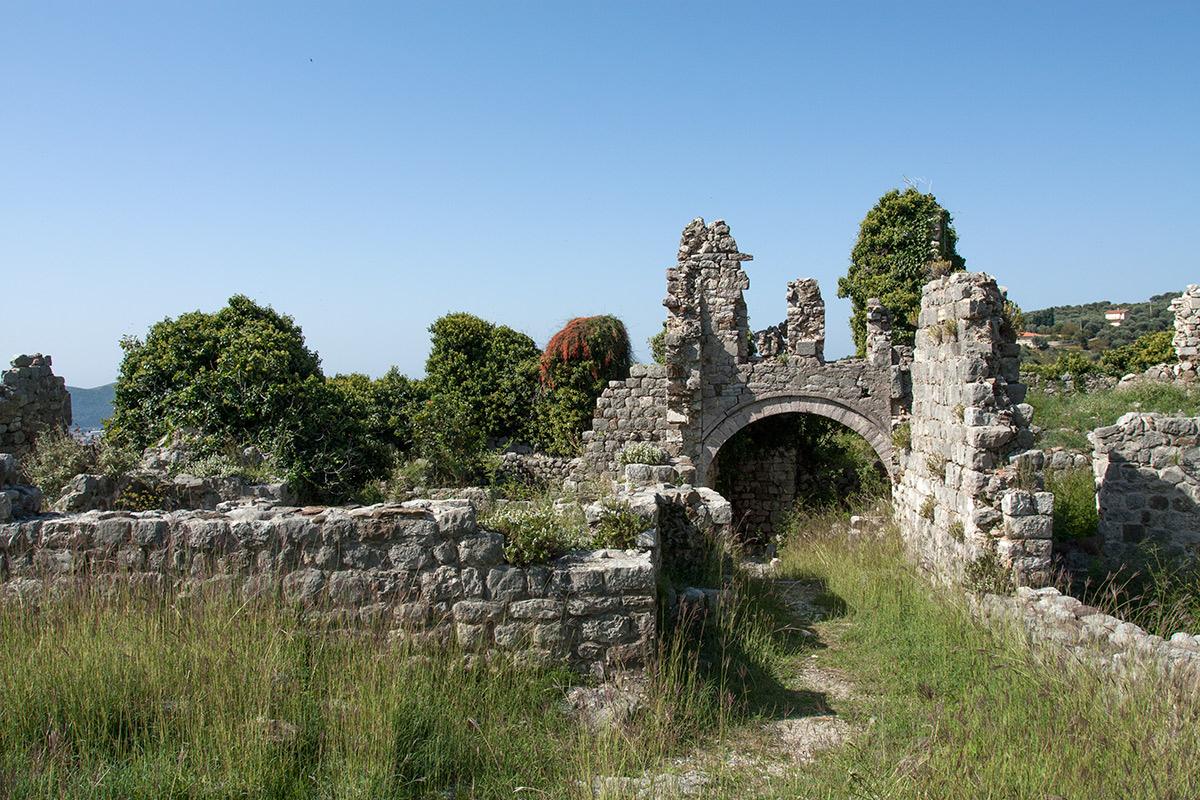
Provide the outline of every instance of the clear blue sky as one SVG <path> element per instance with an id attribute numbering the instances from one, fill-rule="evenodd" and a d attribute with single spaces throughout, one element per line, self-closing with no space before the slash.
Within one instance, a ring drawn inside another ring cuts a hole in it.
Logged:
<path id="1" fill-rule="evenodd" d="M 410 375 L 422 374 L 431 321 L 449 311 L 468 311 L 545 341 L 571 317 L 611 312 L 625 319 L 640 356 L 664 317 L 665 269 L 674 263 L 680 230 L 694 217 L 725 218 L 750 262 L 749 312 L 755 329 L 783 320 L 785 281 L 816 276 L 828 304 L 828 356 L 849 353 L 848 303 L 835 298 L 860 221 L 881 194 L 909 178 L 924 178 L 953 216 L 968 269 L 990 272 L 1027 309 L 1061 303 L 1134 300 L 1200 282 L 1200 3 L 1068 2 L 925 3 L 483 2 L 0 2 L 0 268 L 4 277 L 0 354 L 46 351 L 69 384 L 90 387 L 117 377 L 121 337 L 191 310 L 215 311 L 237 292 L 295 317 L 328 373 L 360 371 L 377 377 L 394 364 Z"/>

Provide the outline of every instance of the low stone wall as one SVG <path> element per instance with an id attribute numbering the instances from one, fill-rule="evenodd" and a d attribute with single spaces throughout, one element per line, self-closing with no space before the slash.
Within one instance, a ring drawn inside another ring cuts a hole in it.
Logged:
<path id="1" fill-rule="evenodd" d="M 563 482 L 579 471 L 582 465 L 580 459 L 571 459 L 533 452 L 525 453 L 509 452 L 501 455 L 501 470 L 509 477 L 523 483 L 543 483 L 555 487 L 561 487 Z"/>
<path id="2" fill-rule="evenodd" d="M 31 604 L 56 588 L 89 577 L 120 575 L 133 582 L 182 587 L 207 583 L 232 589 L 247 598 L 279 594 L 287 601 L 346 616 L 349 621 L 383 618 L 398 635 L 480 651 L 507 651 L 535 661 L 565 661 L 578 670 L 602 678 L 615 668 L 639 666 L 656 646 L 654 555 L 649 551 L 600 551 L 567 555 L 542 566 L 520 567 L 504 562 L 504 536 L 481 529 L 469 501 L 451 500 L 352 508 L 246 508 L 227 512 L 91 512 L 75 515 L 50 515 L 0 526 L 0 601 Z"/>
<path id="3" fill-rule="evenodd" d="M 72 421 L 70 396 L 65 388 L 64 379 L 53 375 L 50 356 L 39 354 L 15 356 L 11 362 L 11 369 L 0 373 L 0 451 L 22 455 L 28 453 L 37 437 L 44 430 L 66 431 Z"/>
<path id="4" fill-rule="evenodd" d="M 1163 555 L 1200 557 L 1200 417 L 1176 418 L 1153 414 L 1130 413 L 1121 417 L 1115 425 L 1099 428 L 1091 434 L 1094 446 L 1093 467 L 1097 481 L 1098 531 L 1105 556 L 1113 563 L 1138 562 L 1148 546 Z"/>
<path id="5" fill-rule="evenodd" d="M 1116 675 L 1141 680 L 1153 672 L 1189 694 L 1200 690 L 1200 638 L 1187 632 L 1175 632 L 1168 641 L 1151 634 L 1137 626 L 1106 614 L 1050 587 L 1035 589 L 1020 587 L 1014 596 L 985 595 L 979 598 L 971 598 L 972 609 L 976 615 L 993 624 L 1018 626 L 1033 644 L 1054 649 L 1073 660 Z"/>
<path id="6" fill-rule="evenodd" d="M 1004 295 L 991 277 L 981 273 L 957 273 L 928 283 L 924 288 L 912 368 L 911 443 L 900 456 L 901 475 L 893 490 L 894 511 L 903 536 L 915 558 L 932 573 L 953 580 L 961 579 L 965 566 L 993 551 L 1018 584 L 1044 584 L 1050 577 L 1053 495 L 1042 491 L 1042 452 L 1026 453 L 1033 443 L 1031 407 L 1023 403 L 1027 387 L 1019 381 L 1018 348 L 1013 331 L 1003 318 Z"/>

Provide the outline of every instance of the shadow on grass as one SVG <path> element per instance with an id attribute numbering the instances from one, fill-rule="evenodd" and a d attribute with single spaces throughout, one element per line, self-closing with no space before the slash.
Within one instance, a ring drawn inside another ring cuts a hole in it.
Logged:
<path id="1" fill-rule="evenodd" d="M 716 614 L 676 620 L 667 629 L 669 637 L 683 637 L 682 651 L 693 661 L 702 680 L 716 690 L 723 707 L 734 720 L 758 719 L 767 721 L 808 716 L 824 716 L 836 714 L 826 693 L 788 686 L 796 663 L 827 646 L 811 626 L 814 622 L 846 615 L 848 605 L 819 579 L 783 582 L 782 587 L 772 580 L 739 576 L 727 588 L 728 598 Z"/>

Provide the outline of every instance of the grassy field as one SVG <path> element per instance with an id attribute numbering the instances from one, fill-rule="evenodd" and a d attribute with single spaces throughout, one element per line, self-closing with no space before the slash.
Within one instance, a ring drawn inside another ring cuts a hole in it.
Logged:
<path id="1" fill-rule="evenodd" d="M 665 644 L 660 664 L 649 676 L 648 703 L 627 723 L 598 733 L 563 714 L 564 692 L 580 680 L 564 671 L 530 671 L 508 663 L 466 663 L 459 654 L 422 652 L 371 630 L 320 629 L 287 608 L 243 606 L 228 598 L 103 598 L 95 591 L 33 610 L 9 607 L 0 615 L 0 797 L 166 798 L 544 798 L 633 797 L 659 774 L 700 777 L 660 785 L 659 797 L 686 788 L 708 797 L 909 798 L 1193 797 L 1200 782 L 1200 702 L 1151 681 L 1124 685 L 1076 666 L 1035 659 L 1016 638 L 977 628 L 958 601 L 935 590 L 905 563 L 894 535 L 847 534 L 843 518 L 804 519 L 788 538 L 777 577 L 808 587 L 821 614 L 812 620 L 793 617 L 770 581 L 737 578 L 719 623 L 693 624 Z M 842 736 L 798 760 L 781 732 L 812 725 L 841 726 Z M 837 680 L 852 688 L 845 696 L 830 692 L 825 682 Z"/>
<path id="2" fill-rule="evenodd" d="M 1091 451 L 1091 446 L 1086 437 L 1088 432 L 1098 427 L 1114 424 L 1119 417 L 1130 411 L 1163 413 L 1169 415 L 1195 416 L 1200 413 L 1200 387 L 1185 388 L 1169 384 L 1156 384 L 1150 383 L 1092 393 L 1066 393 L 1051 395 L 1038 391 L 1030 391 L 1025 401 L 1034 407 L 1034 423 L 1044 429 L 1037 446 L 1044 449 L 1059 446 L 1074 450 Z"/>

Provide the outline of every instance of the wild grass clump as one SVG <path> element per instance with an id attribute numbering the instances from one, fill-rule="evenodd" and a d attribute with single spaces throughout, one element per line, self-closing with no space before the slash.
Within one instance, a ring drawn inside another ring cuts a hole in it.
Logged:
<path id="1" fill-rule="evenodd" d="M 581 679 L 564 668 L 527 668 L 508 658 L 468 659 L 453 650 L 425 650 L 392 637 L 383 625 L 333 629 L 279 602 L 248 603 L 227 594 L 155 595 L 106 591 L 93 586 L 32 608 L 0 608 L 0 796 L 94 798 L 134 797 L 285 798 L 590 797 L 593 775 L 638 775 L 649 769 L 669 770 L 663 762 L 703 736 L 720 732 L 726 712 L 721 689 L 696 672 L 695 652 L 684 638 L 673 639 L 649 674 L 646 702 L 623 724 L 597 731 L 568 719 L 564 707 L 565 690 Z"/>
<path id="2" fill-rule="evenodd" d="M 128 448 L 111 443 L 106 436 L 86 442 L 66 431 L 46 430 L 37 438 L 31 452 L 21 459 L 20 466 L 25 480 L 42 491 L 51 503 L 59 497 L 63 488 L 78 474 L 100 474 L 113 478 L 132 468 L 137 461 L 137 454 Z"/>
<path id="3" fill-rule="evenodd" d="M 1138 567 L 1124 566 L 1099 578 L 1088 578 L 1078 590 L 1081 599 L 1116 617 L 1135 624 L 1152 634 L 1167 638 L 1179 631 L 1200 635 L 1200 564 L 1193 558 L 1169 558 L 1153 547 L 1143 550 Z"/>
<path id="4" fill-rule="evenodd" d="M 1046 470 L 1044 474 L 1046 490 L 1054 494 L 1054 538 L 1059 541 L 1096 536 L 1099 518 L 1096 502 L 1095 478 L 1090 465 L 1056 470 Z"/>
<path id="5" fill-rule="evenodd" d="M 1044 429 L 1038 444 L 1043 448 L 1059 446 L 1074 450 L 1090 451 L 1091 445 L 1085 436 L 1095 428 L 1114 424 L 1119 417 L 1131 411 L 1161 413 L 1166 415 L 1195 416 L 1200 413 L 1200 387 L 1186 387 L 1165 383 L 1143 383 L 1121 388 L 1091 393 L 1049 394 L 1035 390 L 1029 391 L 1026 401 L 1035 408 L 1034 422 Z"/>
<path id="6" fill-rule="evenodd" d="M 1163 680 L 1123 681 L 1087 669 L 1074 660 L 1030 653 L 1022 632 L 983 628 L 972 619 L 955 592 L 934 590 L 906 559 L 896 531 L 881 537 L 848 534 L 834 525 L 812 535 L 795 532 L 781 555 L 782 575 L 817 580 L 844 603 L 839 647 L 827 654 L 831 666 L 853 676 L 862 699 L 856 708 L 844 709 L 858 729 L 850 746 L 834 751 L 778 789 L 778 796 L 924 798 L 1037 797 L 1089 797 L 1099 792 L 1116 797 L 1190 797 L 1200 782 L 1200 717 L 1196 697 L 1178 694 Z"/>

